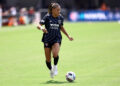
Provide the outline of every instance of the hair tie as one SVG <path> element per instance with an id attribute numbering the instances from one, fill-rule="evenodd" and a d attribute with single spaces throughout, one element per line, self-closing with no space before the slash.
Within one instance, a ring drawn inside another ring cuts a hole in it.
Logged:
<path id="1" fill-rule="evenodd" d="M 52 5 L 52 8 L 55 4 L 54 2 Z"/>

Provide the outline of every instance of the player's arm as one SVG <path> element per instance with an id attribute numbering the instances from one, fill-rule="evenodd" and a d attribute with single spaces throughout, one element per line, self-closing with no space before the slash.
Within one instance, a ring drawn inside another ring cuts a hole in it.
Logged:
<path id="1" fill-rule="evenodd" d="M 61 31 L 67 36 L 70 41 L 74 40 L 72 39 L 74 38 L 70 37 L 62 25 L 61 27 Z"/>
<path id="2" fill-rule="evenodd" d="M 43 28 L 42 25 L 44 24 L 39 24 L 37 27 L 37 29 L 41 30 L 45 33 L 48 33 L 47 29 Z"/>
<path id="3" fill-rule="evenodd" d="M 48 33 L 47 29 L 42 27 L 43 24 L 44 26 L 47 19 L 47 16 L 45 15 L 42 20 L 40 20 L 39 24 L 37 26 L 38 29 L 43 31 L 44 33 Z"/>

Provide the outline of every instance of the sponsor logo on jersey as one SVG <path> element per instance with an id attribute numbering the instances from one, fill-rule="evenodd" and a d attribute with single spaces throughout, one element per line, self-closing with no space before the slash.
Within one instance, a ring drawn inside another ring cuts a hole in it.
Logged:
<path id="1" fill-rule="evenodd" d="M 50 26 L 60 27 L 59 26 L 59 24 L 50 24 Z"/>
<path id="2" fill-rule="evenodd" d="M 59 28 L 59 24 L 50 24 L 50 28 L 53 29 L 58 29 Z"/>

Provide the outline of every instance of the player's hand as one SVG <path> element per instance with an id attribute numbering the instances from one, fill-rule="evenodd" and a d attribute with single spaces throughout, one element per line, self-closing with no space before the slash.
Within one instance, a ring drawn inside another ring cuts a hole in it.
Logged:
<path id="1" fill-rule="evenodd" d="M 47 29 L 43 29 L 41 30 L 45 33 L 48 33 Z"/>
<path id="2" fill-rule="evenodd" d="M 38 29 L 40 30 L 40 27 L 38 25 L 37 28 Z"/>
<path id="3" fill-rule="evenodd" d="M 38 26 L 37 25 L 37 29 L 41 30 L 45 33 L 48 33 L 47 29 L 42 29 Z"/>
<path id="4" fill-rule="evenodd" d="M 69 36 L 68 37 L 68 38 L 71 42 L 73 39 L 73 38 Z"/>

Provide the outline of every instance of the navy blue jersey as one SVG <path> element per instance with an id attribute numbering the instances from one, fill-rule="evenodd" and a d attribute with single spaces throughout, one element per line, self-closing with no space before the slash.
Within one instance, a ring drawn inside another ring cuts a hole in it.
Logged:
<path id="1" fill-rule="evenodd" d="M 46 30 L 47 28 L 48 33 L 44 33 L 43 36 L 42 41 L 46 43 L 49 42 L 50 43 L 57 42 L 61 42 L 62 38 L 60 30 L 60 27 L 64 25 L 63 24 L 64 19 L 62 15 L 61 17 L 61 15 L 55 18 L 56 17 L 54 17 L 50 14 L 46 14 L 40 22 L 40 24 L 45 25 Z"/>

